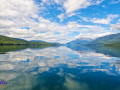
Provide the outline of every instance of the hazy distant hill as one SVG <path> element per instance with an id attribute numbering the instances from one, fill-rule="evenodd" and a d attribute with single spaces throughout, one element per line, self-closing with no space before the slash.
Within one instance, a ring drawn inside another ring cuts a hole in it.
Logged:
<path id="1" fill-rule="evenodd" d="M 77 39 L 67 43 L 67 45 L 78 44 L 86 44 L 91 41 L 92 41 L 92 39 L 84 38 L 80 38 L 82 39 Z"/>
<path id="2" fill-rule="evenodd" d="M 101 37 L 97 38 L 97 39 L 90 42 L 89 44 L 107 44 L 120 43 L 120 33 L 116 34 L 113 34 Z"/>
<path id="3" fill-rule="evenodd" d="M 71 48 L 77 46 L 75 45 L 80 46 L 82 45 L 80 44 L 84 45 L 92 47 L 90 46 L 94 47 L 93 46 L 98 48 L 103 46 L 108 47 L 110 47 L 112 49 L 116 49 L 120 50 L 120 33 L 116 33 L 118 34 L 113 34 L 101 37 L 98 38 L 94 40 L 85 38 L 77 39 L 67 43 L 66 46 Z"/>
<path id="4" fill-rule="evenodd" d="M 1 35 L 0 36 L 0 45 L 58 45 L 58 43 L 51 43 L 40 41 L 27 41 L 25 40 L 12 38 Z"/>
<path id="5" fill-rule="evenodd" d="M 30 40 L 33 42 L 44 42 L 46 41 L 38 40 Z"/>
<path id="6" fill-rule="evenodd" d="M 97 39 L 90 42 L 87 44 L 94 44 L 98 45 L 99 44 L 103 45 L 107 47 L 110 47 L 114 49 L 118 49 L 116 48 L 120 49 L 120 33 L 116 33 L 118 34 L 113 34 L 101 37 L 97 38 Z"/>

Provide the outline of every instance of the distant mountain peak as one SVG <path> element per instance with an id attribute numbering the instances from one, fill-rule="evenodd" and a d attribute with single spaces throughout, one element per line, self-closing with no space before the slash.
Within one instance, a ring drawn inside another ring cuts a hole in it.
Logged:
<path id="1" fill-rule="evenodd" d="M 85 44 L 93 40 L 89 38 L 77 38 L 77 39 L 67 43 L 68 44 Z"/>
<path id="2" fill-rule="evenodd" d="M 120 33 L 116 33 L 118 34 L 112 34 L 101 37 L 98 38 L 90 42 L 89 44 L 100 44 L 109 43 L 120 42 Z"/>

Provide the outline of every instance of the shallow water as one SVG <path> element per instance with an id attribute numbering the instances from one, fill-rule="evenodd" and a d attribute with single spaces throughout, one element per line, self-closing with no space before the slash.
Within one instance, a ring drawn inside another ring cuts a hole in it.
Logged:
<path id="1" fill-rule="evenodd" d="M 4 54 L 0 54 L 0 80 L 5 80 L 8 84 L 3 88 L 0 87 L 0 90 L 120 90 L 120 61 L 119 52 L 115 50 L 109 52 L 110 53 L 105 53 L 108 51 L 105 51 L 101 49 L 102 51 L 95 49 L 91 49 L 87 47 L 83 46 L 67 46 L 69 47 L 63 46 L 59 46 L 61 47 L 49 47 L 41 49 L 38 48 L 34 49 L 27 48 L 25 49 L 15 51 L 11 51 L 7 52 Z"/>

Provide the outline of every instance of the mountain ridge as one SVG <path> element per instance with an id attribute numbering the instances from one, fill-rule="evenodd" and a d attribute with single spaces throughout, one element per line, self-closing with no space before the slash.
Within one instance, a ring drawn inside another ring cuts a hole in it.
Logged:
<path id="1" fill-rule="evenodd" d="M 120 33 L 116 33 L 118 34 L 105 35 L 107 36 L 100 37 L 88 43 L 89 44 L 108 44 L 120 42 Z"/>
<path id="2" fill-rule="evenodd" d="M 58 45 L 58 43 L 51 43 L 43 41 L 39 42 L 41 41 L 28 41 L 23 39 L 15 38 L 11 38 L 6 36 L 0 35 L 0 45 Z"/>

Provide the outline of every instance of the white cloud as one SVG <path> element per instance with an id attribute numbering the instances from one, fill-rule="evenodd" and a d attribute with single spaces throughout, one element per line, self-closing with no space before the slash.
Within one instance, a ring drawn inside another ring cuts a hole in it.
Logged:
<path id="1" fill-rule="evenodd" d="M 104 0 L 43 0 L 41 1 L 49 6 L 50 5 L 52 5 L 57 4 L 61 6 L 56 8 L 60 8 L 60 11 L 65 12 L 64 16 L 63 14 L 61 14 L 57 17 L 60 18 L 61 22 L 63 20 L 63 16 L 70 17 L 76 15 L 76 13 L 74 13 L 75 11 L 87 8 L 88 7 L 93 5 L 97 5 L 101 4 Z"/>
<path id="2" fill-rule="evenodd" d="M 72 31 L 76 31 L 80 33 L 81 34 L 85 34 L 83 33 L 89 34 L 87 33 L 92 33 L 91 35 L 101 33 L 105 33 L 105 30 L 107 29 L 100 27 L 102 26 L 88 25 L 83 25 L 79 24 L 76 22 L 69 22 L 65 25 L 58 24 L 57 22 L 52 22 L 49 20 L 37 15 L 38 11 L 38 6 L 31 0 L 25 0 L 27 1 L 21 0 L 4 0 L 0 0 L 0 34 L 3 35 L 9 36 L 11 37 L 24 39 L 29 40 L 41 40 L 49 42 L 56 42 L 65 43 L 75 39 L 75 36 L 69 36 L 69 35 Z M 63 18 L 64 20 L 64 14 L 60 14 L 62 15 L 58 16 L 61 20 L 61 22 Z M 31 28 L 29 30 L 25 29 L 21 29 L 21 27 L 27 27 Z M 61 35 L 56 35 L 55 32 L 59 32 L 60 34 Z M 43 7 L 39 7 L 39 10 L 43 11 L 42 10 Z M 71 13 L 70 16 L 74 15 L 74 13 Z M 39 33 L 41 32 L 46 32 L 44 33 Z"/>
<path id="3" fill-rule="evenodd" d="M 48 4 L 46 5 L 56 4 L 54 3 L 61 5 L 65 10 L 67 15 L 68 13 L 68 15 L 80 9 L 83 9 L 93 5 L 97 5 L 102 3 L 104 0 L 42 0 L 42 2 Z"/>
<path id="4" fill-rule="evenodd" d="M 102 24 L 111 24 L 109 23 L 115 19 L 116 18 L 120 16 L 116 14 L 115 15 L 111 14 L 110 14 L 106 16 L 108 17 L 106 18 L 101 18 L 103 19 L 95 18 L 91 18 L 81 17 L 82 19 L 83 20 L 87 22 L 90 22 Z"/>
<path id="5" fill-rule="evenodd" d="M 103 5 L 101 6 L 104 8 L 107 6 Z"/>
<path id="6" fill-rule="evenodd" d="M 110 32 L 105 32 L 103 33 L 97 33 L 92 35 L 91 33 L 85 34 L 79 34 L 81 35 L 74 37 L 77 38 L 89 38 L 87 39 L 91 38 L 89 39 L 95 39 L 99 37 L 101 37 L 112 34 L 114 33 Z"/>
<path id="7" fill-rule="evenodd" d="M 110 21 L 112 20 L 108 19 L 100 19 L 94 18 L 90 21 L 94 23 L 105 24 L 110 24 Z"/>
<path id="8" fill-rule="evenodd" d="M 10 18 L 15 17 L 17 16 L 17 19 L 19 15 L 19 17 L 25 16 L 28 17 L 26 16 L 32 15 L 37 11 L 37 7 L 36 6 L 32 0 L 24 0 L 26 1 L 18 0 L 9 0 L 11 1 L 7 0 L 0 0 L 1 5 L 0 3 L 0 8 L 1 14 L 0 12 L 0 17 L 4 18 L 7 17 L 7 18 L 10 17 Z"/>
<path id="9" fill-rule="evenodd" d="M 67 15 L 63 13 L 61 13 L 61 14 L 57 16 L 60 20 L 60 22 L 65 21 L 63 20 L 67 17 L 71 17 L 75 15 L 76 15 L 76 13 L 72 13 L 68 15 Z"/>
<path id="10" fill-rule="evenodd" d="M 120 0 L 111 0 L 110 4 L 111 2 L 111 4 L 115 4 L 120 2 Z"/>
<path id="11" fill-rule="evenodd" d="M 82 20 L 88 22 L 90 21 L 90 19 L 85 17 L 81 17 Z"/>
<path id="12" fill-rule="evenodd" d="M 15 26 L 16 24 L 12 21 L 5 19 L 7 20 L 3 19 L 0 19 L 0 28 L 9 28 Z"/>
<path id="13" fill-rule="evenodd" d="M 56 2 L 54 3 L 61 4 L 62 5 L 65 0 L 53 0 Z"/>
<path id="14" fill-rule="evenodd" d="M 110 24 L 111 21 L 119 16 L 120 15 L 114 15 L 110 14 L 109 16 L 108 14 L 106 19 L 101 19 L 93 18 L 91 21 L 94 23 L 106 24 Z"/>
<path id="15" fill-rule="evenodd" d="M 68 15 L 68 17 L 72 17 L 72 16 L 76 15 L 76 13 L 72 13 Z"/>
<path id="16" fill-rule="evenodd" d="M 73 13 L 75 11 L 80 9 L 87 8 L 89 6 L 93 5 L 97 5 L 103 2 L 103 0 L 95 0 L 97 1 L 89 0 L 66 0 L 64 3 L 63 7 L 65 8 L 67 14 Z"/>
<path id="17" fill-rule="evenodd" d="M 95 5 L 97 5 L 103 2 L 105 0 L 97 0 L 95 3 Z"/>
<path id="18" fill-rule="evenodd" d="M 116 23 L 118 24 L 112 24 L 110 28 L 112 29 L 110 30 L 113 30 L 120 31 L 120 23 Z"/>
<path id="19" fill-rule="evenodd" d="M 46 0 L 41 0 L 45 3 L 48 1 Z"/>
<path id="20" fill-rule="evenodd" d="M 65 17 L 65 16 L 62 12 L 61 14 L 57 16 L 60 20 L 61 23 L 64 19 Z"/>

